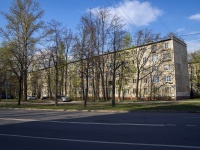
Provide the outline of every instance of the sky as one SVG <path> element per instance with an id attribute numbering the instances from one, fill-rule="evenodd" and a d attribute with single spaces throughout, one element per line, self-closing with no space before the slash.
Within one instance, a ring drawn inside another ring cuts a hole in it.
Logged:
<path id="1" fill-rule="evenodd" d="M 179 35 L 186 42 L 187 46 L 188 52 L 192 52 L 200 49 L 200 0 L 34 0 L 40 3 L 41 8 L 46 12 L 42 19 L 47 23 L 53 19 L 61 22 L 63 26 L 65 26 L 75 32 L 76 28 L 80 21 L 81 16 L 87 13 L 88 9 L 94 10 L 98 10 L 100 8 L 106 8 L 110 10 L 111 14 L 117 14 L 123 21 L 127 26 L 123 27 L 133 35 L 136 31 L 148 28 L 150 30 L 154 33 L 161 33 L 161 36 L 165 36 L 168 32 L 173 32 Z M 13 0 L 0 0 L 0 11 L 9 12 L 9 8 Z M 4 28 L 7 23 L 5 19 L 0 15 L 0 27 Z"/>

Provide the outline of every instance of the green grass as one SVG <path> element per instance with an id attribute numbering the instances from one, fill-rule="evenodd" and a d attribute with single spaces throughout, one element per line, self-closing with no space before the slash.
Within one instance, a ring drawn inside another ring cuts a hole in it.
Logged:
<path id="1" fill-rule="evenodd" d="M 120 111 L 171 111 L 190 112 L 200 112 L 200 99 L 194 99 L 192 100 L 172 101 L 156 101 L 140 102 L 142 101 L 130 103 L 124 102 L 116 103 L 116 107 L 111 107 L 111 102 L 92 102 L 88 103 L 87 107 L 83 107 L 83 103 L 77 103 L 77 104 L 69 102 L 70 103 L 59 104 L 57 107 L 56 105 L 47 103 L 39 104 L 45 101 L 36 100 L 30 101 L 29 101 L 20 105 L 19 107 L 16 100 L 13 104 L 7 103 L 7 107 L 5 101 L 4 101 L 0 103 L 0 108 L 21 108 L 38 109 L 42 109 L 71 110 L 85 110 L 89 111 L 96 110 L 101 110 Z"/>

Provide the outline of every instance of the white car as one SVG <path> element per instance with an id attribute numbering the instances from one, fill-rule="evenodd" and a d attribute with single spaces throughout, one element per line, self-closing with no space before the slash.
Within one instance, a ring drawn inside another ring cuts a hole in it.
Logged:
<path id="1" fill-rule="evenodd" d="M 64 102 L 70 102 L 71 101 L 70 98 L 69 98 L 65 96 L 57 96 L 57 100 L 62 100 Z"/>
<path id="2" fill-rule="evenodd" d="M 27 100 L 34 100 L 38 98 L 35 96 L 29 96 L 28 95 Z"/>

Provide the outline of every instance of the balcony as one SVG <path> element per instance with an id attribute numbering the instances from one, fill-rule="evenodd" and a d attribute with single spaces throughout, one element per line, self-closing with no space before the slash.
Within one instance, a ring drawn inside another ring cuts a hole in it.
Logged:
<path id="1" fill-rule="evenodd" d="M 152 53 L 156 53 L 156 50 L 154 49 L 151 50 Z"/>
<path id="2" fill-rule="evenodd" d="M 169 48 L 162 48 L 162 51 L 168 51 L 172 49 Z"/>
<path id="3" fill-rule="evenodd" d="M 163 62 L 167 61 L 171 61 L 173 59 L 170 57 L 166 58 L 163 58 L 162 60 Z"/>
<path id="4" fill-rule="evenodd" d="M 166 83 L 171 84 L 173 84 L 173 81 L 166 81 Z"/>

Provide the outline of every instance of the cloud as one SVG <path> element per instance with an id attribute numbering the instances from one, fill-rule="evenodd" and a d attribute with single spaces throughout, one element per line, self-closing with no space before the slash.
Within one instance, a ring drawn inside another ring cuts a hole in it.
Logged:
<path id="1" fill-rule="evenodd" d="M 188 18 L 191 20 L 200 21 L 200 14 L 196 14 L 191 16 Z"/>
<path id="2" fill-rule="evenodd" d="M 127 27 L 130 27 L 131 25 L 138 26 L 147 26 L 152 22 L 156 21 L 157 20 L 159 16 L 161 16 L 163 12 L 159 9 L 154 7 L 148 2 L 141 2 L 137 0 L 124 0 L 124 1 L 119 3 L 116 5 L 112 7 L 107 7 L 107 8 L 112 15 L 118 15 L 123 22 L 124 22 Z M 95 8 L 91 10 L 94 11 L 95 11 L 99 9 L 100 8 Z"/>
<path id="3" fill-rule="evenodd" d="M 176 34 L 177 33 L 181 32 L 185 30 L 185 28 L 180 28 L 176 30 Z"/>
<path id="4" fill-rule="evenodd" d="M 193 52 L 200 49 L 200 39 L 196 39 L 198 40 L 191 40 L 185 41 L 187 45 L 187 48 L 189 53 L 192 52 Z"/>

